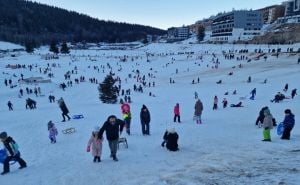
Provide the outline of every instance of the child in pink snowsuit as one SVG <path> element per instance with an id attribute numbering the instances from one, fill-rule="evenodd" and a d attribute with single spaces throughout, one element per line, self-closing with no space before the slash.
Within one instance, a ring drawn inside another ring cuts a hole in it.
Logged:
<path id="1" fill-rule="evenodd" d="M 103 138 L 98 139 L 98 134 L 100 129 L 99 127 L 95 127 L 94 132 L 93 130 L 92 135 L 88 142 L 87 148 L 87 152 L 90 152 L 91 146 L 92 148 L 92 155 L 94 156 L 94 160 L 92 161 L 97 162 L 101 162 L 102 145 Z"/>
<path id="2" fill-rule="evenodd" d="M 180 119 L 180 112 L 179 103 L 177 103 L 174 108 L 174 121 L 175 123 L 177 118 L 178 120 L 179 124 L 181 122 Z"/>
<path id="3" fill-rule="evenodd" d="M 51 141 L 51 143 L 56 143 L 56 137 L 58 134 L 58 133 L 57 129 L 52 121 L 49 121 L 48 124 L 49 138 Z"/>

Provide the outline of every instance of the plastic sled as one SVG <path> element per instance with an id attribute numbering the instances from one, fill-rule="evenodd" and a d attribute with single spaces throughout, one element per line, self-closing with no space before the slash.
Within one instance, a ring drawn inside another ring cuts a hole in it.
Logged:
<path id="1" fill-rule="evenodd" d="M 76 119 L 81 119 L 85 117 L 82 115 L 73 115 L 73 117 L 71 118 Z"/>
<path id="2" fill-rule="evenodd" d="M 277 129 L 277 133 L 280 137 L 282 135 L 284 130 L 284 126 L 282 122 L 279 124 L 278 124 Z"/>
<path id="3" fill-rule="evenodd" d="M 3 165 L 5 158 L 6 160 L 7 154 L 5 149 L 1 149 L 0 152 L 0 163 L 2 163 Z M 11 161 L 10 162 L 11 165 L 17 162 L 13 160 Z"/>

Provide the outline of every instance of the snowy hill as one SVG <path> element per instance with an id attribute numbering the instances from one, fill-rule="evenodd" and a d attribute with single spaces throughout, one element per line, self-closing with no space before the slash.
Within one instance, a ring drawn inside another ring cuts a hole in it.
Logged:
<path id="1" fill-rule="evenodd" d="M 8 50 L 19 49 L 23 49 L 24 47 L 19 45 L 7 42 L 0 41 L 0 50 Z"/>
<path id="2" fill-rule="evenodd" d="M 296 63 L 300 54 L 282 53 L 278 58 L 267 51 L 281 47 L 283 52 L 292 47 L 296 52 L 300 45 L 271 46 L 263 45 L 199 45 L 177 44 L 151 44 L 145 47 L 130 51 L 118 50 L 72 50 L 71 55 L 62 55 L 58 60 L 44 60 L 39 53 L 46 53 L 45 48 L 31 55 L 24 53 L 12 60 L 8 57 L 0 58 L 0 79 L 1 83 L 0 100 L 1 104 L 0 115 L 0 132 L 5 131 L 18 142 L 22 156 L 29 166 L 19 171 L 18 164 L 11 165 L 11 173 L 0 177 L 1 185 L 39 185 L 70 184 L 75 185 L 90 184 L 117 185 L 121 184 L 132 185 L 192 185 L 225 184 L 268 184 L 295 185 L 299 184 L 300 158 L 299 152 L 295 151 L 300 149 L 300 130 L 298 118 L 300 114 L 300 98 L 286 99 L 280 103 L 271 103 L 270 101 L 278 91 L 282 91 L 285 84 L 290 84 L 286 96 L 290 96 L 291 89 L 299 89 L 300 65 Z M 109 157 L 110 152 L 106 138 L 103 140 L 102 163 L 93 163 L 91 154 L 86 152 L 87 143 L 95 126 L 102 126 L 108 116 L 113 114 L 122 119 L 120 104 L 112 105 L 102 104 L 99 100 L 98 85 L 89 82 L 89 78 L 96 78 L 100 83 L 110 71 L 107 64 L 112 67 L 112 72 L 121 79 L 122 90 L 131 89 L 131 105 L 132 116 L 130 137 L 124 131 L 121 137 L 126 137 L 129 145 L 128 150 L 121 145 L 117 154 L 119 161 L 115 162 Z M 262 129 L 255 126 L 255 121 L 262 106 L 268 106 L 279 124 L 284 118 L 284 110 L 288 108 L 295 114 L 296 123 L 289 141 L 282 140 L 276 133 L 276 127 L 271 132 L 272 142 L 262 142 Z M 170 127 L 174 127 L 179 135 L 179 152 L 171 152 L 161 147 L 163 132 Z M 48 97 L 51 93 L 57 98 L 63 97 L 70 111 L 70 115 L 83 114 L 85 119 L 62 122 L 61 111 L 56 103 L 49 103 Z M 148 107 L 151 115 L 150 136 L 142 136 L 139 114 L 143 103 Z M 193 92 L 197 92 L 204 105 L 202 117 L 203 124 L 196 124 L 193 118 L 195 101 Z M 25 78 L 34 77 L 42 77 L 49 80 L 48 73 L 55 74 L 50 83 L 18 84 L 21 73 Z M 56 144 L 51 144 L 48 135 L 47 124 L 50 119 L 55 123 L 59 131 Z M 143 93 L 133 91 L 133 84 L 140 85 L 136 78 L 136 70 L 140 70 L 140 77 L 145 76 L 147 86 L 143 88 Z M 180 103 L 181 119 L 182 123 L 173 123 L 173 108 L 176 103 Z M 221 102 L 225 96 L 231 105 L 243 101 L 244 108 L 222 108 Z M 63 78 L 67 71 L 71 73 L 72 87 L 67 87 L 65 91 L 59 88 L 59 84 L 69 81 Z M 37 109 L 25 109 L 25 100 L 29 97 L 37 101 Z M 40 86 L 43 96 L 28 95 L 25 91 L 26 87 L 33 89 Z M 222 52 L 236 51 L 234 60 L 225 59 Z M 267 60 L 261 57 L 256 61 L 258 54 L 253 52 L 256 48 L 266 52 Z M 213 112 L 213 99 L 216 94 L 219 99 L 219 108 Z M 68 135 L 62 134 L 63 129 L 74 127 L 76 132 Z M 7 64 L 24 64 L 27 68 L 6 68 Z M 254 88 L 258 89 L 255 100 L 249 100 L 250 92 Z M 9 88 L 2 82 L 11 78 L 14 88 Z M 14 110 L 9 112 L 6 103 L 10 100 L 13 104 Z M 82 75 L 86 78 L 85 82 L 74 83 L 75 78 L 79 79 Z M 20 88 L 24 89 L 24 97 L 18 98 Z M 236 60 L 242 56 L 253 60 Z M 243 49 L 247 49 L 250 53 L 238 53 Z M 252 79 L 252 83 L 245 83 L 250 75 Z M 147 62 L 146 53 L 150 53 L 149 58 L 150 62 Z M 148 83 L 154 82 L 155 86 L 148 87 Z M 170 78 L 174 79 L 174 84 L 169 84 Z M 217 80 L 222 80 L 223 84 L 216 84 Z M 237 95 L 232 95 L 233 90 L 237 90 Z M 121 62 L 125 57 L 127 62 Z M 262 83 L 267 78 L 267 84 Z M 28 65 L 32 65 L 31 72 Z M 232 77 L 227 74 L 233 72 Z M 200 83 L 196 83 L 199 76 Z M 149 96 L 150 92 L 156 96 Z M 48 66 L 48 71 L 44 72 Z"/>

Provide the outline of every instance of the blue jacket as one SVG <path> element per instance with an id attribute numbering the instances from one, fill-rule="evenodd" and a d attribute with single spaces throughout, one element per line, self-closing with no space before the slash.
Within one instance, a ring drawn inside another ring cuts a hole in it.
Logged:
<path id="1" fill-rule="evenodd" d="M 294 127 L 295 123 L 294 115 L 292 114 L 288 114 L 290 115 L 286 115 L 283 122 L 284 128 L 288 128 L 292 129 Z"/>

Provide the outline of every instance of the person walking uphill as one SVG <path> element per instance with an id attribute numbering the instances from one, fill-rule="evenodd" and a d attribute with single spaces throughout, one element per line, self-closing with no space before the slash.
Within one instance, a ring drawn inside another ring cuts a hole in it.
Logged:
<path id="1" fill-rule="evenodd" d="M 92 146 L 92 154 L 94 157 L 93 162 L 101 162 L 102 145 L 103 138 L 99 138 L 98 134 L 100 129 L 99 127 L 95 127 L 94 131 L 93 131 L 91 136 L 88 142 L 87 148 L 87 152 L 90 152 Z"/>
<path id="2" fill-rule="evenodd" d="M 218 97 L 216 96 L 215 95 L 214 99 L 213 103 L 214 101 L 213 106 L 213 110 L 217 110 L 218 106 Z"/>
<path id="3" fill-rule="evenodd" d="M 144 104 L 141 109 L 140 116 L 141 123 L 142 129 L 142 134 L 145 135 L 150 135 L 150 119 L 151 121 L 150 113 L 148 109 Z"/>
<path id="4" fill-rule="evenodd" d="M 127 134 L 130 135 L 130 131 L 131 117 L 130 107 L 129 104 L 125 103 L 123 104 L 122 104 L 121 108 L 123 116 L 123 119 L 125 123 L 126 131 Z"/>
<path id="5" fill-rule="evenodd" d="M 20 157 L 20 152 L 19 152 L 17 143 L 14 141 L 12 137 L 8 136 L 6 132 L 2 132 L 1 134 L 0 132 L 0 140 L 2 141 L 7 152 L 7 156 L 5 160 L 4 159 L 3 168 L 3 173 L 2 171 L 1 175 L 4 175 L 10 172 L 10 168 L 9 163 L 12 159 L 13 160 L 17 161 L 20 165 L 19 169 L 26 168 L 27 166 L 26 162 Z"/>
<path id="6" fill-rule="evenodd" d="M 290 138 L 290 133 L 293 128 L 295 124 L 295 118 L 294 113 L 293 115 L 290 109 L 286 109 L 285 112 L 285 117 L 283 122 L 284 128 L 283 134 L 281 138 L 282 139 L 289 140 Z"/>
<path id="7" fill-rule="evenodd" d="M 178 122 L 181 123 L 180 118 L 180 112 L 179 103 L 177 103 L 174 108 L 174 121 L 175 123 L 177 118 L 178 120 Z"/>
<path id="8" fill-rule="evenodd" d="M 263 133 L 264 139 L 261 141 L 269 141 L 270 143 L 271 139 L 270 131 L 273 127 L 273 116 L 271 114 L 269 109 L 265 109 L 264 112 L 263 127 L 264 128 Z"/>
<path id="9" fill-rule="evenodd" d="M 118 161 L 117 157 L 116 157 L 118 141 L 119 139 L 119 132 L 122 133 L 124 125 L 125 124 L 123 120 L 117 119 L 115 115 L 110 115 L 107 120 L 103 125 L 99 132 L 98 137 L 98 138 L 102 138 L 103 136 L 104 131 L 106 131 L 106 135 L 109 145 L 111 152 L 110 158 L 111 157 L 112 157 L 114 161 Z"/>
<path id="10" fill-rule="evenodd" d="M 65 122 L 65 115 L 68 119 L 69 121 L 71 119 L 68 114 L 69 112 L 69 111 L 63 99 L 64 98 L 60 98 L 58 101 L 59 106 L 62 112 L 62 116 L 63 118 L 62 122 Z"/>
<path id="11" fill-rule="evenodd" d="M 194 110 L 195 109 L 194 115 L 196 119 L 196 123 L 199 124 L 203 123 L 202 122 L 201 117 L 203 109 L 203 105 L 200 99 L 198 99 L 195 104 Z"/>

